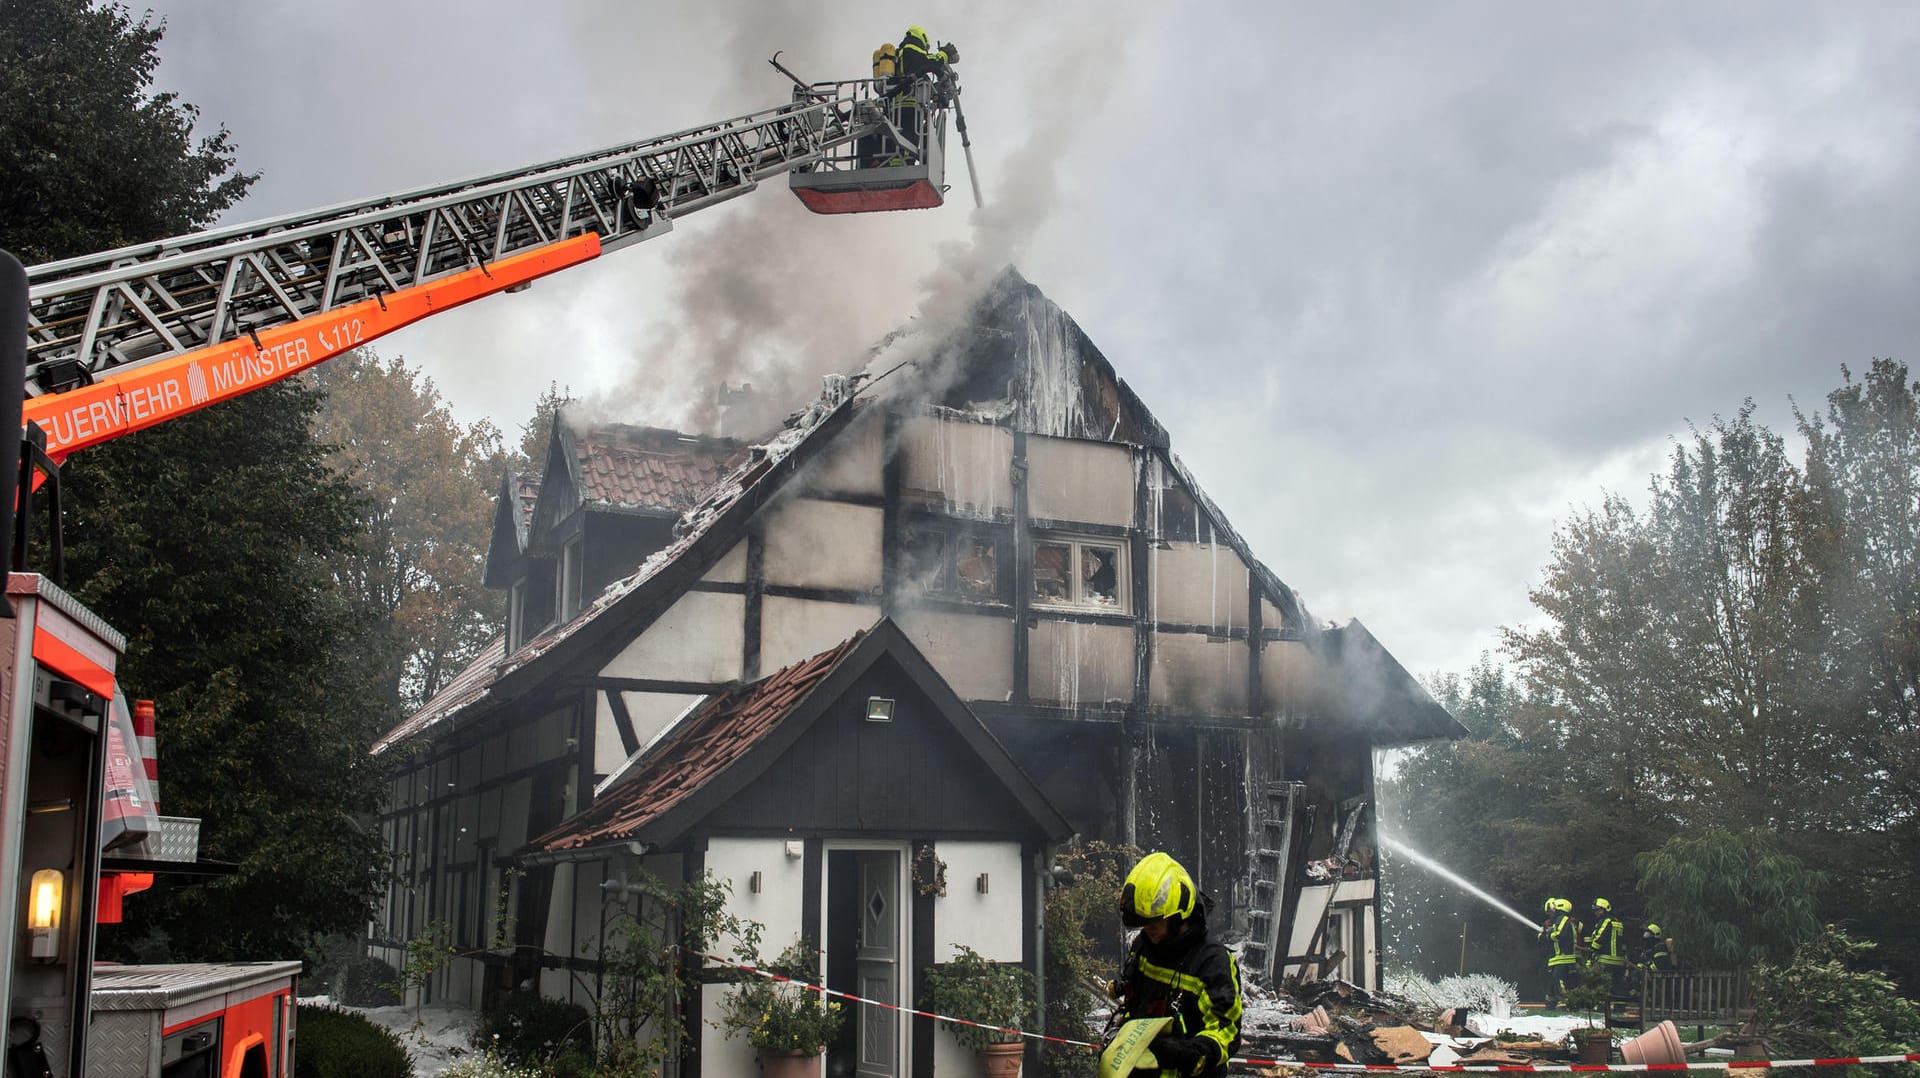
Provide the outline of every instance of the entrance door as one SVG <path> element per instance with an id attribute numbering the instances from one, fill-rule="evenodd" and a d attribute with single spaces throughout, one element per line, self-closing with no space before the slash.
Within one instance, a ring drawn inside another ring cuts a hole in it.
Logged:
<path id="1" fill-rule="evenodd" d="M 857 868 L 860 925 L 855 954 L 858 994 L 870 1000 L 896 1004 L 900 1002 L 900 910 L 901 855 L 896 851 L 862 851 L 854 852 Z M 857 1009 L 857 1046 L 856 1074 L 861 1078 L 894 1078 L 898 1074 L 899 1012 L 877 1007 L 860 1005 Z"/>

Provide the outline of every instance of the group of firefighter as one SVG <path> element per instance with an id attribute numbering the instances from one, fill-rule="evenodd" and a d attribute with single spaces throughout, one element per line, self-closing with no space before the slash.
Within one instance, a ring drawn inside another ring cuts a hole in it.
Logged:
<path id="1" fill-rule="evenodd" d="M 1549 1004 L 1563 1003 L 1567 993 L 1579 986 L 1587 969 L 1596 968 L 1607 976 L 1612 997 L 1636 989 L 1644 973 L 1674 972 L 1677 968 L 1677 957 L 1673 941 L 1657 923 L 1646 923 L 1634 953 L 1627 952 L 1625 923 L 1615 915 L 1609 900 L 1595 897 L 1591 906 L 1592 926 L 1590 930 L 1574 916 L 1574 903 L 1568 898 L 1547 898 L 1543 905 L 1544 917 L 1538 935 L 1545 948 Z"/>

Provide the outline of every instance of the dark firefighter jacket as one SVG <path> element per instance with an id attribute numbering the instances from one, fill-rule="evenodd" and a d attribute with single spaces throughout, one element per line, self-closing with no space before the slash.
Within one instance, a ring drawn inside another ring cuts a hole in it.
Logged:
<path id="1" fill-rule="evenodd" d="M 1601 920 L 1587 940 L 1588 947 L 1600 965 L 1612 967 L 1623 967 L 1628 963 L 1622 944 L 1624 925 L 1620 920 L 1609 915 Z"/>
<path id="2" fill-rule="evenodd" d="M 1677 968 L 1674 956 L 1673 941 L 1668 937 L 1648 937 L 1643 941 L 1644 953 L 1643 962 L 1647 969 L 1659 972 L 1673 972 Z"/>
<path id="3" fill-rule="evenodd" d="M 898 100 L 902 107 L 917 107 L 920 103 L 914 89 L 916 81 L 928 76 L 937 76 L 944 72 L 949 62 L 947 52 L 933 48 L 930 41 L 908 34 L 900 43 L 897 50 Z"/>
<path id="4" fill-rule="evenodd" d="M 1239 1048 L 1242 1008 L 1240 971 L 1230 951 L 1207 938 L 1206 914 L 1211 904 L 1203 894 L 1195 914 L 1185 922 L 1178 934 L 1157 945 L 1149 943 L 1143 933 L 1136 937 L 1128 953 L 1120 980 L 1122 1015 L 1126 1020 L 1170 1016 L 1177 1020 L 1167 1027 L 1155 1042 L 1169 1038 L 1196 1038 L 1205 1062 L 1191 1075 L 1208 1078 L 1227 1074 L 1226 1060 Z"/>
<path id="5" fill-rule="evenodd" d="M 1539 935 L 1542 941 L 1550 944 L 1551 949 L 1547 959 L 1547 966 L 1551 968 L 1574 965 L 1577 959 L 1578 925 L 1569 914 L 1561 914 L 1549 920 L 1541 928 Z"/>

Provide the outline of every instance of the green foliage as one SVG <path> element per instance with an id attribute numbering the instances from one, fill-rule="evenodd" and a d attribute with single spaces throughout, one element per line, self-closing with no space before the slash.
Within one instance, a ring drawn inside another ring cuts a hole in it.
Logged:
<path id="1" fill-rule="evenodd" d="M 503 997 L 492 1007 L 483 1012 L 470 1038 L 475 1048 L 483 1048 L 514 1064 L 525 1065 L 545 1064 L 569 1055 L 590 1055 L 592 1050 L 592 1017 L 583 1006 L 566 1001 L 548 999 L 535 992 L 514 992 Z"/>
<path id="2" fill-rule="evenodd" d="M 316 437 L 329 448 L 328 463 L 356 489 L 361 543 L 335 562 L 339 581 L 363 609 L 378 612 L 392 646 L 382 681 L 411 709 L 430 697 L 494 635 L 501 617 L 502 597 L 482 585 L 482 570 L 494 515 L 493 499 L 503 466 L 499 432 L 484 420 L 467 427 L 456 420 L 432 381 L 399 358 L 385 359 L 364 348 L 346 354 L 316 368 L 310 377 L 326 397 L 316 422 Z"/>
<path id="3" fill-rule="evenodd" d="M 1562 1008 L 1584 1014 L 1590 1026 L 1594 1025 L 1598 1017 L 1609 1010 L 1611 995 L 1611 979 L 1607 971 L 1596 964 L 1590 964 L 1582 968 L 1578 982 L 1563 993 L 1559 1002 Z"/>
<path id="4" fill-rule="evenodd" d="M 1088 1019 L 1095 1009 L 1110 1002 L 1098 988 L 1117 974 L 1119 955 L 1125 946 L 1125 931 L 1119 920 L 1117 899 L 1127 871 L 1144 853 L 1138 847 L 1096 841 L 1082 842 L 1056 856 L 1057 878 L 1046 894 L 1044 910 L 1046 999 L 1045 1030 L 1049 1035 L 1079 1041 L 1098 1041 L 1100 1033 Z M 1083 1060 L 1074 1053 L 1054 1052 L 1042 1057 L 1062 1074 L 1078 1074 Z"/>
<path id="5" fill-rule="evenodd" d="M 1830 924 L 1796 948 L 1789 963 L 1758 966 L 1752 983 L 1756 1008 L 1752 1028 L 1765 1039 L 1770 1056 L 1794 1058 L 1905 1054 L 1920 1046 L 1920 1003 L 1900 995 L 1897 984 L 1879 971 L 1860 968 L 1877 945 L 1856 939 Z M 1848 1067 L 1858 1075 L 1893 1073 L 1908 1078 L 1920 1073 L 1920 1066 L 1902 1064 L 1892 1068 Z"/>
<path id="6" fill-rule="evenodd" d="M 744 1035 L 756 1052 L 819 1055 L 837 1036 L 844 1020 L 843 1005 L 797 985 L 750 975 L 730 989 L 724 1000 L 722 1026 L 732 1035 Z M 810 984 L 819 982 L 820 950 L 804 938 L 787 946 L 775 960 L 764 967 L 769 973 Z M 748 956 L 745 964 L 758 964 Z"/>
<path id="7" fill-rule="evenodd" d="M 549 1078 L 553 1071 L 536 1066 L 517 1064 L 491 1049 L 486 1049 L 479 1055 L 456 1061 L 440 1071 L 440 1078 Z"/>
<path id="8" fill-rule="evenodd" d="M 401 972 L 382 960 L 371 956 L 363 956 L 351 960 L 342 965 L 338 978 L 338 1001 L 349 1006 L 378 1007 L 398 1005 L 402 1000 L 399 989 Z"/>
<path id="9" fill-rule="evenodd" d="M 679 1035 L 679 1000 L 698 997 L 700 963 L 682 963 L 683 947 L 704 954 L 728 945 L 748 962 L 757 954 L 762 926 L 727 912 L 729 888 L 708 875 L 675 887 L 642 870 L 629 886 L 639 895 L 639 913 L 622 915 L 601 952 L 603 970 L 594 1018 L 598 1044 L 602 1044 L 601 1073 L 616 1078 L 653 1074 L 672 1053 Z"/>
<path id="10" fill-rule="evenodd" d="M 924 1008 L 948 1016 L 999 1027 L 1021 1030 L 1029 1029 L 1034 1017 L 1034 982 L 1031 973 L 1020 966 L 992 962 L 965 945 L 956 945 L 956 958 L 927 969 Z M 942 1025 L 951 1031 L 963 1047 L 977 1050 L 989 1044 L 1019 1042 L 1022 1038 L 1012 1033 L 943 1021 Z"/>
<path id="11" fill-rule="evenodd" d="M 1820 929 L 1816 898 L 1824 878 L 1784 851 L 1775 835 L 1757 830 L 1734 832 L 1711 830 L 1696 836 L 1677 837 L 1638 858 L 1639 889 L 1655 919 L 1694 965 L 1743 968 L 1758 962 L 1783 962 Z"/>
<path id="12" fill-rule="evenodd" d="M 1650 911 L 1631 907 L 1638 857 L 1672 838 L 1761 829 L 1828 883 L 1810 896 L 1813 918 L 1844 919 L 1884 944 L 1881 958 L 1907 983 L 1920 983 L 1920 937 L 1909 929 L 1920 896 L 1920 660 L 1920 399 L 1906 366 L 1879 359 L 1861 377 L 1847 371 L 1820 415 L 1798 417 L 1804 457 L 1796 461 L 1787 440 L 1756 423 L 1751 404 L 1681 441 L 1643 499 L 1610 498 L 1563 521 L 1533 601 L 1543 619 L 1504 634 L 1506 670 L 1486 660 L 1466 678 L 1439 678 L 1434 694 L 1470 727 L 1468 740 L 1405 752 L 1382 772 L 1382 824 L 1418 849 L 1529 912 L 1547 895 L 1610 896 L 1631 926 L 1646 922 Z M 1539 983 L 1538 957 L 1513 944 L 1512 930 L 1411 871 L 1387 873 L 1388 934 L 1398 950 L 1427 955 L 1429 973 L 1453 966 L 1467 932 L 1468 965 Z M 1684 910 L 1653 910 L 1694 959 L 1713 949 L 1711 926 L 1683 933 Z M 1778 961 L 1795 938 L 1755 924 Z"/>
<path id="13" fill-rule="evenodd" d="M 148 12 L 136 20 L 125 6 L 77 0 L 10 0 L 0 7 L 0 243 L 29 265 L 183 233 L 211 224 L 221 211 L 237 203 L 258 174 L 234 173 L 235 151 L 225 128 L 194 141 L 198 110 L 173 94 L 151 92 L 164 27 Z"/>
<path id="14" fill-rule="evenodd" d="M 413 1060 L 401 1039 L 390 1030 L 360 1015 L 328 1007 L 319 1007 L 301 1004 L 297 1013 L 297 1046 L 294 1078 L 412 1078 Z"/>
<path id="15" fill-rule="evenodd" d="M 301 955 L 313 934 L 363 930 L 383 858 L 378 830 L 358 821 L 377 812 L 384 778 L 366 749 L 394 712 L 377 683 L 370 619 L 333 585 L 331 565 L 356 541 L 352 491 L 329 470 L 308 428 L 319 401 L 305 385 L 285 382 L 77 454 L 66 466 L 69 590 L 129 638 L 119 677 L 129 695 L 154 698 L 159 716 L 166 811 L 202 818 L 201 857 L 237 862 L 235 875 L 183 886 L 163 875 L 125 925 L 101 930 L 103 958 L 132 951 L 131 931 L 170 941 L 156 959 L 232 960 Z"/>

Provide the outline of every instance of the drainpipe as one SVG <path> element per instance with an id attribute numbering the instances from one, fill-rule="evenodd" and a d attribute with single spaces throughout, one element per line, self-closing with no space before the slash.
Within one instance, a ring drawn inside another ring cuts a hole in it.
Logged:
<path id="1" fill-rule="evenodd" d="M 1038 902 L 1033 929 L 1035 954 L 1039 969 L 1036 978 L 1036 1010 L 1041 1032 L 1044 1032 L 1047 1009 L 1046 975 L 1047 962 L 1045 922 L 1046 903 L 1052 880 L 1051 871 L 1053 852 L 1051 843 L 1041 843 L 1035 864 L 1035 874 Z M 1044 1056 L 1047 1044 L 1043 1041 L 1034 1041 L 1036 1072 Z"/>

